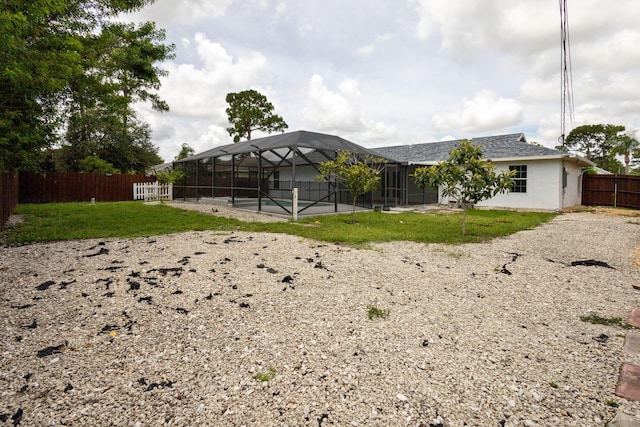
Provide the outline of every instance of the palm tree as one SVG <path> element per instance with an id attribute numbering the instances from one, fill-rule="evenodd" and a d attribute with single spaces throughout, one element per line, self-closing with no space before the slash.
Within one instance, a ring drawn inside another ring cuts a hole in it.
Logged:
<path id="1" fill-rule="evenodd" d="M 631 155 L 634 151 L 640 150 L 640 141 L 635 137 L 625 134 L 618 136 L 615 139 L 613 151 L 616 154 L 622 155 L 624 157 L 625 169 L 625 174 L 629 174 L 630 169 Z"/>

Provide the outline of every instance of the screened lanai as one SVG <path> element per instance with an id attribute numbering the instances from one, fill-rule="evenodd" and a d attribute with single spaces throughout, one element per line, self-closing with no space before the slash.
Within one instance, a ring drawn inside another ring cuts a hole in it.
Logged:
<path id="1" fill-rule="evenodd" d="M 347 151 L 358 153 L 363 159 L 367 156 L 380 157 L 378 153 L 336 136 L 305 131 L 295 131 L 222 146 L 174 162 L 174 168 L 184 170 L 186 177 L 183 181 L 174 185 L 174 199 L 197 202 L 228 203 L 236 207 L 287 215 L 292 215 L 293 189 L 297 189 L 298 207 L 296 214 L 305 215 L 345 211 L 351 209 L 352 200 L 349 191 L 336 182 L 319 182 L 317 178 L 319 163 L 335 158 L 337 151 Z M 372 209 L 374 205 L 389 206 L 399 206 L 402 196 L 402 177 L 407 175 L 400 172 L 401 165 L 388 158 L 378 191 L 358 198 L 357 206 L 364 209 Z"/>

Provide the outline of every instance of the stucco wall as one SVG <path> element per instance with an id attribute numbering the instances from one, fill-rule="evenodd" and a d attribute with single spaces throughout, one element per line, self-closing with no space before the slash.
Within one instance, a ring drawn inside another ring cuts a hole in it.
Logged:
<path id="1" fill-rule="evenodd" d="M 488 200 L 478 203 L 478 206 L 551 210 L 559 210 L 563 208 L 562 195 L 563 188 L 562 163 L 561 159 L 503 162 L 495 162 L 497 172 L 508 169 L 510 165 L 527 165 L 527 193 L 516 193 L 510 192 L 498 195 Z M 577 187 L 573 185 L 566 188 L 566 194 L 578 191 Z M 572 170 L 567 178 L 573 178 L 577 173 Z M 572 199 L 576 197 L 572 195 Z"/>
<path id="2" fill-rule="evenodd" d="M 566 208 L 582 204 L 582 166 L 579 166 L 575 160 L 570 161 L 568 160 L 563 162 L 567 172 L 567 185 L 565 189 L 562 208 Z"/>

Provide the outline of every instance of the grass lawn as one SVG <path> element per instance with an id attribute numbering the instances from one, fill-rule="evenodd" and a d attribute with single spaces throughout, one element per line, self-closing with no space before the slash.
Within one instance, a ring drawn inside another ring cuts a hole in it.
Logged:
<path id="1" fill-rule="evenodd" d="M 32 204 L 18 206 L 14 213 L 23 216 L 24 221 L 10 228 L 5 235 L 5 243 L 11 245 L 39 242 L 93 238 L 120 238 L 148 236 L 193 230 L 242 231 L 273 232 L 290 234 L 317 240 L 363 246 L 369 243 L 395 241 L 411 241 L 427 243 L 447 243 L 480 242 L 532 228 L 553 218 L 556 213 L 518 212 L 498 210 L 468 210 L 467 215 L 467 236 L 461 234 L 462 214 L 412 213 L 389 214 L 377 212 L 356 213 L 356 223 L 351 225 L 351 214 L 344 214 L 306 218 L 296 222 L 276 223 L 252 223 L 159 205 L 149 205 L 139 202 L 95 203 L 74 203 Z"/>

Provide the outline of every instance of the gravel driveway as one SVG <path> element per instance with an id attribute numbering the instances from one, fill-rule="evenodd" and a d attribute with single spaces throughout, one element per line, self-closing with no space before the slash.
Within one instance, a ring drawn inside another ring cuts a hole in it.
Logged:
<path id="1" fill-rule="evenodd" d="M 366 251 L 279 234 L 195 232 L 121 240 L 88 240 L 0 248 L 0 314 L 4 327 L 0 365 L 0 414 L 7 425 L 130 425 L 319 426 L 599 426 L 612 419 L 617 411 L 640 415 L 640 405 L 614 396 L 621 362 L 640 364 L 640 357 L 623 352 L 624 328 L 582 322 L 581 315 L 626 318 L 632 308 L 640 308 L 640 271 L 632 260 L 640 242 L 640 218 L 569 212 L 540 227 L 483 244 L 431 245 L 403 242 L 380 244 Z M 572 261 L 601 261 L 601 266 L 571 266 Z"/>

